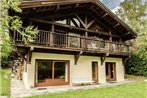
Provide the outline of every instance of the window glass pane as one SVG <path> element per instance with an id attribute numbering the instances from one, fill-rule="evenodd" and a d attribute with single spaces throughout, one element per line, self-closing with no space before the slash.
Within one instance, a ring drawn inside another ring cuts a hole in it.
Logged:
<path id="1" fill-rule="evenodd" d="M 65 79 L 65 64 L 67 63 L 63 62 L 55 62 L 54 65 L 54 76 L 55 74 L 54 78 L 59 79 Z"/>
<path id="2" fill-rule="evenodd" d="M 52 77 L 52 61 L 38 61 L 38 82 L 44 82 L 46 78 L 47 79 L 51 79 Z"/>

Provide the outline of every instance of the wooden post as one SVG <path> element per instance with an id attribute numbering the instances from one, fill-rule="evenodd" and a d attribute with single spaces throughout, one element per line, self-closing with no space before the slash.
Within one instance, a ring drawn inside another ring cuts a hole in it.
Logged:
<path id="1" fill-rule="evenodd" d="M 110 41 L 109 45 L 109 49 L 110 51 L 113 50 L 112 47 L 112 42 L 111 44 L 112 40 L 112 35 L 111 37 L 112 33 L 110 29 L 109 34 L 110 34 L 109 41 Z"/>
<path id="2" fill-rule="evenodd" d="M 85 42 L 85 48 L 87 48 L 87 43 L 88 33 L 86 30 L 85 35 L 85 39 L 86 37 Z M 85 15 L 85 29 L 87 30 L 87 15 Z"/>
<path id="3" fill-rule="evenodd" d="M 53 38 L 54 28 L 54 24 L 52 24 L 51 27 L 50 40 L 50 46 L 54 45 L 53 44 Z M 54 19 L 52 19 L 52 22 L 54 22 Z"/>
<path id="4" fill-rule="evenodd" d="M 68 35 L 69 32 L 66 32 L 66 47 L 69 47 L 70 45 Z M 70 26 L 71 26 L 70 19 L 71 18 L 67 18 L 67 23 L 66 24 Z"/>

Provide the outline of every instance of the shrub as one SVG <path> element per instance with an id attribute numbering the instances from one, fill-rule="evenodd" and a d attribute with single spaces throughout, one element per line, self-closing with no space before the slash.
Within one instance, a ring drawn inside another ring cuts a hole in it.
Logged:
<path id="1" fill-rule="evenodd" d="M 139 75 L 147 77 L 147 59 L 145 57 L 141 56 L 140 57 L 140 52 L 136 53 L 132 53 L 131 55 L 131 58 L 127 61 L 126 66 L 126 73 L 129 74 Z"/>

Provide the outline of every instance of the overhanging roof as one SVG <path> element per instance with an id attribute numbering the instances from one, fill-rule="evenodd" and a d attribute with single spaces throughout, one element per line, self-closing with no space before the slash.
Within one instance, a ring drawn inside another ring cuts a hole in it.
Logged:
<path id="1" fill-rule="evenodd" d="M 23 0 L 20 6 L 22 9 L 31 8 L 37 7 L 50 6 L 67 5 L 74 4 L 91 3 L 91 10 L 93 10 L 95 14 L 96 14 L 100 17 L 101 21 L 105 24 L 107 24 L 107 26 L 117 33 L 118 33 L 118 34 L 124 41 L 127 40 L 133 39 L 137 37 L 137 35 L 134 30 L 119 18 L 109 9 L 102 3 L 98 0 L 35 0 L 29 1 L 31 0 L 27 1 L 29 0 Z M 102 13 L 100 14 L 97 12 L 101 11 Z"/>

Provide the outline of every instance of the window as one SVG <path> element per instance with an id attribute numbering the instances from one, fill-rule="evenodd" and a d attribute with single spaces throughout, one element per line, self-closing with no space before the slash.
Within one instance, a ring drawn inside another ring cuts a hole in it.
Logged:
<path id="1" fill-rule="evenodd" d="M 68 66 L 69 68 L 68 63 L 68 61 L 61 61 L 47 60 L 37 60 L 37 65 L 38 67 L 36 71 L 37 73 L 37 82 L 38 80 L 37 84 L 38 83 L 46 82 L 50 80 L 61 79 L 67 82 L 68 80 Z"/>

